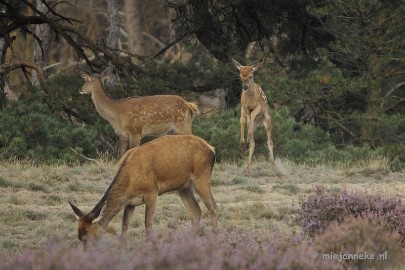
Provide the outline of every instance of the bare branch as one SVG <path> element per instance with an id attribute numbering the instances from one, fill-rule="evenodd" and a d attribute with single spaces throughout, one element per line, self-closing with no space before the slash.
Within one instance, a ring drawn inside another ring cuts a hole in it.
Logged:
<path id="1" fill-rule="evenodd" d="M 392 94 L 395 90 L 405 85 L 405 81 L 403 81 L 397 84 L 393 87 L 386 93 L 385 98 L 386 98 Z"/>
<path id="2" fill-rule="evenodd" d="M 324 106 L 319 105 L 319 107 L 322 112 L 326 114 L 327 118 L 333 122 L 342 130 L 348 134 L 354 139 L 357 139 L 358 136 L 348 128 L 345 126 L 332 116 L 331 112 L 330 112 L 324 108 L 322 107 Z"/>
<path id="3" fill-rule="evenodd" d="M 29 68 L 33 69 L 37 72 L 40 84 L 40 86 L 46 94 L 49 94 L 49 88 L 47 84 L 45 74 L 43 68 L 38 65 L 34 63 L 27 61 L 15 61 L 17 62 L 10 63 L 6 63 L 0 66 L 0 75 L 3 76 L 7 75 L 12 70 L 20 68 L 24 69 L 25 68 Z"/>
<path id="4" fill-rule="evenodd" d="M 170 42 L 153 57 L 156 58 L 163 54 L 164 53 L 174 45 L 176 44 L 188 36 L 191 33 L 184 33 L 184 34 L 178 37 L 172 41 Z"/>

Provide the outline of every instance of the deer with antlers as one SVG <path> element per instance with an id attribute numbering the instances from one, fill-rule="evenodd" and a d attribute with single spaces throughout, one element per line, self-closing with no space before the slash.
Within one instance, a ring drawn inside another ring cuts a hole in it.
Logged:
<path id="1" fill-rule="evenodd" d="M 104 82 L 112 73 L 112 67 L 109 67 L 100 74 L 91 74 L 84 70 L 79 69 L 80 75 L 85 79 L 85 83 L 79 92 L 82 94 L 91 94 L 92 99 L 97 110 L 100 115 L 111 124 L 120 139 L 119 153 L 121 157 L 124 154 L 129 144 L 130 148 L 138 146 L 142 138 L 147 135 L 153 135 L 160 136 L 171 133 L 178 134 L 192 134 L 192 122 L 195 115 L 199 113 L 197 105 L 186 101 L 180 97 L 175 95 L 162 95 L 139 97 L 135 97 L 118 100 L 113 100 L 105 93 Z"/>
<path id="2" fill-rule="evenodd" d="M 123 208 L 124 210 L 122 225 L 121 239 L 125 241 L 129 220 L 136 206 L 145 204 L 145 224 L 147 235 L 150 233 L 156 208 L 158 196 L 167 192 L 176 191 L 191 215 L 194 223 L 198 223 L 201 217 L 201 209 L 193 194 L 193 189 L 198 194 L 207 208 L 215 229 L 217 225 L 217 207 L 211 191 L 211 176 L 215 160 L 215 153 L 214 148 L 201 138 L 193 135 L 173 135 L 161 137 L 140 146 L 128 150 L 117 164 L 115 177 L 102 198 L 88 214 L 84 214 L 77 206 L 69 202 L 74 212 L 79 217 L 78 238 L 85 244 L 89 241 L 97 239 L 103 234 L 109 223 Z M 104 207 L 103 213 L 100 221 L 95 221 L 99 216 Z"/>
<path id="3" fill-rule="evenodd" d="M 240 123 L 241 145 L 242 149 L 246 148 L 244 132 L 246 121 L 247 123 L 247 144 L 249 144 L 249 157 L 247 165 L 246 172 L 250 173 L 251 162 L 255 147 L 254 136 L 254 131 L 258 124 L 262 123 L 267 133 L 267 144 L 269 151 L 269 159 L 274 170 L 276 170 L 273 153 L 273 143 L 271 137 L 272 125 L 267 98 L 260 85 L 254 82 L 253 74 L 261 65 L 261 63 L 251 66 L 243 66 L 235 60 L 231 59 L 240 72 L 240 78 L 243 84 L 241 96 L 241 110 Z"/>

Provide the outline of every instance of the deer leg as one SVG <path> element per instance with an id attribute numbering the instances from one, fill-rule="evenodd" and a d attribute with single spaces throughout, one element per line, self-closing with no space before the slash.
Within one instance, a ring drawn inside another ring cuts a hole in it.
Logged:
<path id="1" fill-rule="evenodd" d="M 107 203 L 103 212 L 103 215 L 99 222 L 99 223 L 104 230 L 108 225 L 111 220 L 118 214 L 125 205 L 126 203 L 126 201 L 124 197 L 123 197 L 120 199 L 114 200 L 114 202 L 107 201 Z"/>
<path id="2" fill-rule="evenodd" d="M 130 134 L 129 136 L 130 148 L 136 147 L 140 145 L 141 137 L 141 135 L 139 134 Z"/>
<path id="3" fill-rule="evenodd" d="M 124 155 L 127 149 L 129 144 L 129 140 L 126 136 L 120 135 L 119 134 L 120 142 L 120 148 L 119 146 L 118 152 L 120 156 L 120 157 Z"/>
<path id="4" fill-rule="evenodd" d="M 215 229 L 218 227 L 218 208 L 216 203 L 213 197 L 210 184 L 211 183 L 210 178 L 210 176 L 202 176 L 194 181 L 194 187 L 196 191 L 202 200 L 204 204 L 207 208 L 209 212 L 211 219 L 212 224 Z"/>
<path id="5" fill-rule="evenodd" d="M 248 137 L 247 137 L 249 145 L 249 157 L 247 166 L 246 171 L 247 174 L 250 174 L 250 168 L 254 151 L 255 146 L 254 137 L 254 129 L 257 124 L 257 120 L 259 120 L 260 116 L 258 119 L 257 116 L 261 113 L 262 109 L 261 106 L 258 106 L 251 112 L 249 121 L 248 130 Z"/>
<path id="6" fill-rule="evenodd" d="M 121 240 L 124 241 L 125 241 L 127 233 L 129 221 L 133 214 L 135 207 L 135 205 L 127 205 L 126 207 L 125 205 L 123 217 L 122 224 Z"/>
<path id="7" fill-rule="evenodd" d="M 258 116 L 262 111 L 262 110 L 261 106 L 258 106 L 251 112 L 249 121 L 248 122 L 248 132 L 247 139 L 249 144 L 251 140 L 252 142 L 253 140 L 253 135 L 254 127 L 255 127 L 257 122 L 256 119 Z"/>
<path id="8" fill-rule="evenodd" d="M 178 191 L 178 193 L 183 203 L 190 213 L 192 217 L 192 221 L 193 225 L 195 225 L 199 223 L 201 216 L 201 209 L 198 204 L 194 196 L 193 191 L 191 187 L 187 187 Z"/>
<path id="9" fill-rule="evenodd" d="M 156 192 L 150 192 L 150 193 L 144 196 L 145 210 L 145 225 L 147 238 L 149 239 L 151 233 L 153 222 L 154 215 L 156 210 L 157 201 L 158 193 Z"/>
<path id="10" fill-rule="evenodd" d="M 275 169 L 276 171 L 276 167 L 274 159 L 273 150 L 272 131 L 272 125 L 270 116 L 267 111 L 267 113 L 265 113 L 265 117 L 263 120 L 263 124 L 266 130 L 267 134 L 267 144 L 269 151 L 269 160 L 271 163 L 274 171 Z"/>
<path id="11" fill-rule="evenodd" d="M 249 156 L 246 169 L 246 174 L 250 174 L 251 170 L 251 166 L 253 154 L 254 153 L 255 143 L 253 136 L 249 144 Z"/>
<path id="12" fill-rule="evenodd" d="M 181 123 L 175 125 L 175 128 L 174 133 L 178 135 L 187 135 L 192 134 L 192 118 L 188 119 L 187 119 Z"/>
<path id="13" fill-rule="evenodd" d="M 246 122 L 246 118 L 247 118 L 245 109 L 244 109 L 242 105 L 241 109 L 240 124 L 240 143 L 242 151 L 244 151 L 246 148 L 245 140 L 244 135 L 244 131 Z"/>

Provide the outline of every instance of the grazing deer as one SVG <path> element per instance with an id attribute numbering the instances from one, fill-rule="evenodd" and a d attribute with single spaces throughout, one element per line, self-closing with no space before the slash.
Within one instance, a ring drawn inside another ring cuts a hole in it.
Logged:
<path id="1" fill-rule="evenodd" d="M 135 148 L 129 149 L 117 164 L 115 177 L 102 198 L 89 214 L 85 214 L 76 206 L 69 202 L 75 214 L 79 217 L 78 238 L 83 242 L 98 238 L 102 235 L 110 221 L 124 208 L 121 239 L 125 241 L 129 220 L 135 207 L 145 203 L 145 224 L 147 236 L 151 229 L 158 196 L 166 192 L 177 191 L 183 203 L 190 213 L 195 224 L 201 219 L 201 210 L 193 194 L 193 188 L 200 197 L 208 210 L 214 227 L 217 227 L 217 207 L 211 191 L 211 176 L 215 160 L 215 153 L 214 148 L 201 138 L 193 135 L 174 135 L 161 137 Z M 100 215 L 101 209 L 105 206 L 101 219 L 97 222 L 93 222 Z"/>
<path id="2" fill-rule="evenodd" d="M 192 134 L 192 122 L 195 115 L 199 113 L 197 105 L 187 102 L 179 96 L 171 95 L 162 95 L 139 97 L 135 97 L 118 100 L 114 100 L 107 96 L 104 87 L 104 82 L 112 73 L 112 67 L 105 69 L 101 74 L 90 74 L 83 70 L 79 69 L 80 75 L 85 79 L 85 83 L 80 91 L 81 95 L 90 93 L 96 109 L 101 116 L 111 124 L 120 139 L 119 153 L 121 157 L 124 154 L 129 144 L 130 148 L 138 146 L 142 138 L 147 135 L 152 135 L 161 136 L 169 133 L 182 134 Z"/>
<path id="3" fill-rule="evenodd" d="M 261 88 L 260 85 L 254 82 L 253 74 L 262 64 L 257 64 L 253 66 L 243 66 L 235 60 L 231 59 L 240 72 L 240 77 L 242 81 L 243 85 L 241 96 L 241 113 L 240 120 L 241 146 L 244 150 L 246 147 L 244 133 L 245 125 L 247 120 L 248 125 L 247 144 L 249 144 L 249 156 L 246 173 L 250 173 L 250 166 L 255 147 L 254 136 L 254 130 L 261 121 L 267 133 L 267 145 L 269 149 L 269 159 L 272 164 L 273 170 L 276 170 L 273 154 L 273 143 L 271 138 L 272 126 L 268 102 L 265 94 Z"/>

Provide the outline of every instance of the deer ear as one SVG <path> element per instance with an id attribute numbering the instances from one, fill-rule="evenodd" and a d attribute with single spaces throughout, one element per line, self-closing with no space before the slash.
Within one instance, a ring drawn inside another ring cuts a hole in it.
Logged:
<path id="1" fill-rule="evenodd" d="M 74 212 L 78 218 L 80 218 L 84 215 L 82 211 L 76 206 L 69 201 L 69 203 Z"/>
<path id="2" fill-rule="evenodd" d="M 91 73 L 89 73 L 83 69 L 79 67 L 77 67 L 78 70 L 81 77 L 87 80 L 90 80 L 91 75 L 89 74 Z"/>
<path id="3" fill-rule="evenodd" d="M 113 71 L 113 67 L 112 65 L 108 67 L 102 72 L 101 76 L 105 79 L 108 78 L 112 75 Z"/>
<path id="4" fill-rule="evenodd" d="M 252 70 L 253 72 L 260 68 L 263 64 L 263 62 L 256 64 L 252 67 Z"/>
<path id="5" fill-rule="evenodd" d="M 92 221 L 93 221 L 99 217 L 101 212 L 105 205 L 106 205 L 107 201 L 103 201 L 103 202 L 98 203 L 91 211 L 87 216 L 88 219 Z"/>
<path id="6" fill-rule="evenodd" d="M 240 69 L 242 66 L 241 64 L 232 58 L 232 60 L 234 64 L 236 67 L 236 68 Z"/>

